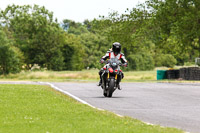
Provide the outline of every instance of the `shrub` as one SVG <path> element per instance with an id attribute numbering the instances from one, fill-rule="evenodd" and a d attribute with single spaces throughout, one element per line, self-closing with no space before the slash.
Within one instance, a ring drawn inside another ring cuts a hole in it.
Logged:
<path id="1" fill-rule="evenodd" d="M 154 62 L 153 58 L 151 54 L 147 52 L 148 53 L 143 52 L 142 53 L 134 54 L 131 55 L 127 57 L 129 64 L 128 69 L 131 70 L 150 70 L 154 69 Z"/>
<path id="2" fill-rule="evenodd" d="M 175 64 L 176 66 L 177 61 L 174 57 L 173 55 L 169 54 L 159 54 L 161 55 L 157 55 L 155 58 L 155 65 L 158 67 L 164 66 L 169 67 L 174 67 Z"/>

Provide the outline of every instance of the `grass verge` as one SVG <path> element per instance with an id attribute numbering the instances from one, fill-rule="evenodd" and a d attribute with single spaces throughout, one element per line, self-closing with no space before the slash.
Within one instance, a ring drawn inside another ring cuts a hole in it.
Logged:
<path id="1" fill-rule="evenodd" d="M 112 113 L 105 111 L 101 111 L 94 109 L 82 104 L 63 94 L 47 86 L 31 85 L 0 85 L 0 132 L 12 132 L 27 133 L 25 132 L 34 133 L 63 133 L 67 132 L 72 133 L 104 133 L 102 132 L 111 133 L 150 133 L 181 133 L 182 131 L 172 128 L 163 128 L 159 126 L 154 126 L 145 124 L 137 120 L 131 118 L 125 117 L 121 118 L 117 116 Z"/>
<path id="2" fill-rule="evenodd" d="M 98 82 L 99 80 L 98 70 L 85 70 L 81 71 L 22 71 L 21 73 L 15 74 L 11 74 L 4 76 L 5 75 L 0 75 L 0 81 L 37 81 L 60 82 Z M 124 72 L 125 78 L 121 80 L 123 81 L 121 82 L 168 82 L 189 83 L 200 83 L 200 81 L 196 81 L 176 80 L 161 80 L 157 81 L 156 78 L 156 72 L 157 74 L 156 68 L 155 70 L 149 71 L 134 71 Z M 163 69 L 165 68 L 161 68 L 161 70 Z"/>
<path id="3" fill-rule="evenodd" d="M 0 80 L 2 81 L 9 80 L 13 81 L 18 80 L 40 81 L 52 81 L 57 82 L 76 81 L 80 81 L 85 82 L 83 81 L 90 82 L 96 82 L 99 80 L 99 76 L 98 71 L 100 70 L 84 70 L 82 71 L 41 71 L 24 71 L 20 73 L 16 74 L 10 74 L 5 76 L 3 75 L 0 76 Z M 133 82 L 156 81 L 156 71 L 132 71 L 130 72 L 124 72 L 125 77 L 123 80 L 123 81 L 128 82 Z"/>

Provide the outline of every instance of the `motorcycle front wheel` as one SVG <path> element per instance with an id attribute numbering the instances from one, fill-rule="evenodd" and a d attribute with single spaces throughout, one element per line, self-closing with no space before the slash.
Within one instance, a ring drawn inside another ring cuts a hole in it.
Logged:
<path id="1" fill-rule="evenodd" d="M 115 80 L 114 79 L 110 79 L 110 80 L 107 92 L 107 97 L 112 97 L 113 91 L 114 93 Z"/>
<path id="2" fill-rule="evenodd" d="M 104 89 L 103 94 L 106 98 L 107 96 L 107 91 L 105 90 Z"/>

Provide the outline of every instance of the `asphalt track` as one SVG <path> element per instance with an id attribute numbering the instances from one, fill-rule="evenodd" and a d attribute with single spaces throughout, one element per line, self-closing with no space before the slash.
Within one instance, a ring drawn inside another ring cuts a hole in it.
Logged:
<path id="1" fill-rule="evenodd" d="M 59 88 L 85 101 L 91 105 L 103 109 L 108 110 L 121 115 L 125 116 L 129 116 L 136 119 L 142 120 L 142 121 L 162 126 L 179 128 L 189 132 L 196 133 L 200 133 L 200 84 L 192 84 L 170 83 L 122 83 L 123 90 L 120 91 L 118 90 L 115 91 L 112 98 L 106 98 L 103 96 L 103 92 L 101 88 L 97 87 L 95 83 L 51 83 Z"/>
<path id="2" fill-rule="evenodd" d="M 86 102 L 95 107 L 111 111 L 118 114 L 125 116 L 129 116 L 133 118 L 141 120 L 145 122 L 168 127 L 173 127 L 181 129 L 189 132 L 196 133 L 200 133 L 200 84 L 196 83 L 196 84 L 187 83 L 189 84 L 179 83 L 122 83 L 123 90 L 116 90 L 114 93 L 112 98 L 106 98 L 103 96 L 103 92 L 101 88 L 97 87 L 95 83 L 71 83 L 68 82 L 64 83 L 51 83 L 56 87 L 61 89 L 62 91 L 72 95 Z M 8 84 L 12 83 L 21 84 L 45 84 L 47 83 L 27 82 L 0 82 Z"/>

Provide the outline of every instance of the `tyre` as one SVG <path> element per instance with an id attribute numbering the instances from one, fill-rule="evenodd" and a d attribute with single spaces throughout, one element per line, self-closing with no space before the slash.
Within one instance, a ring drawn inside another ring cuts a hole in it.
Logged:
<path id="1" fill-rule="evenodd" d="M 114 90 L 115 80 L 113 79 L 111 79 L 109 83 L 109 87 L 107 91 L 107 97 L 112 97 L 113 92 Z"/>
<path id="2" fill-rule="evenodd" d="M 106 98 L 107 97 L 106 84 L 107 83 L 103 80 L 102 84 L 103 94 Z"/>

